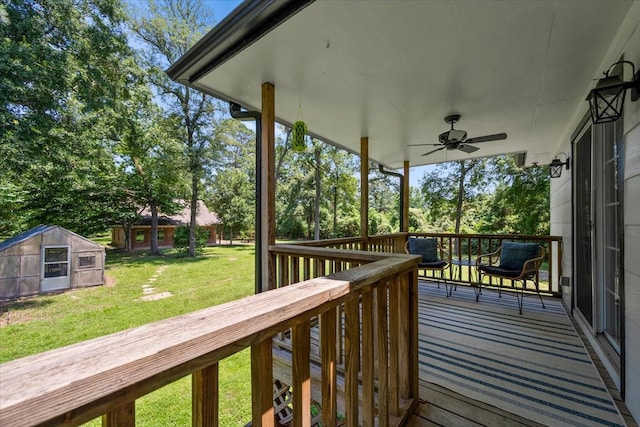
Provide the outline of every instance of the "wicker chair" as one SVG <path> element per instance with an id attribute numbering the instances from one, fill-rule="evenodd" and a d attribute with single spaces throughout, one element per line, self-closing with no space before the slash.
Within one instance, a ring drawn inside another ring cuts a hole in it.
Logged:
<path id="1" fill-rule="evenodd" d="M 476 298 L 477 302 L 484 277 L 489 277 L 489 285 L 491 286 L 494 277 L 499 279 L 498 290 L 500 297 L 503 280 L 512 280 L 516 289 L 516 296 L 518 300 L 519 311 L 522 315 L 523 300 L 528 281 L 532 281 L 543 307 L 545 306 L 539 290 L 539 269 L 545 258 L 545 250 L 543 246 L 537 243 L 505 242 L 494 252 L 480 255 L 476 261 L 476 269 L 478 276 Z M 518 281 L 523 285 L 518 289 L 515 285 Z"/>
<path id="2" fill-rule="evenodd" d="M 444 273 L 449 268 L 451 263 L 450 254 L 442 248 L 436 238 L 420 238 L 410 237 L 405 244 L 405 252 L 409 254 L 422 255 L 422 260 L 418 265 L 418 271 L 423 270 L 425 273 L 423 277 L 426 277 L 426 271 L 439 272 L 440 281 L 444 282 L 447 298 L 451 295 L 453 288 L 449 286 L 447 279 Z M 441 283 L 438 281 L 438 289 Z"/>

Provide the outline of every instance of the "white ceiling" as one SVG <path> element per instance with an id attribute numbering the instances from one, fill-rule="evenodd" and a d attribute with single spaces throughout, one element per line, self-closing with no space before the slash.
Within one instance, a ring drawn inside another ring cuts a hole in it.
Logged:
<path id="1" fill-rule="evenodd" d="M 270 82 L 275 85 L 277 120 L 291 124 L 302 116 L 310 131 L 325 141 L 359 152 L 361 137 L 369 137 L 369 158 L 392 168 L 400 168 L 406 159 L 414 166 L 465 158 L 527 151 L 527 162 L 549 162 L 572 129 L 571 119 L 578 110 L 587 111 L 586 95 L 594 84 L 593 78 L 603 72 L 599 68 L 633 1 L 608 1 L 523 1 L 344 1 L 316 1 L 251 45 L 195 82 L 198 86 L 249 109 L 261 109 L 261 83 Z M 407 144 L 438 143 L 437 136 L 450 128 L 442 119 L 449 113 L 458 113 L 463 116 L 455 128 L 467 130 L 469 137 L 506 132 L 507 140 L 477 144 L 479 150 L 470 155 L 457 150 L 443 150 L 428 156 L 420 156 L 435 147 L 408 147 Z"/>

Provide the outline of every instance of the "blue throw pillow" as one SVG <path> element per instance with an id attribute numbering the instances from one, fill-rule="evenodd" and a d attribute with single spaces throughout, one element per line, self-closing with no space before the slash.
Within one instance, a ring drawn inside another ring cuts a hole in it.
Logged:
<path id="1" fill-rule="evenodd" d="M 436 238 L 415 238 L 411 237 L 413 238 L 409 238 L 409 251 L 411 254 L 422 255 L 423 262 L 432 262 L 438 260 L 437 251 L 437 242 Z"/>
<path id="2" fill-rule="evenodd" d="M 540 244 L 536 243 L 507 242 L 503 242 L 502 247 L 500 261 L 500 268 L 508 270 L 516 270 L 521 271 L 526 261 L 537 257 Z"/>

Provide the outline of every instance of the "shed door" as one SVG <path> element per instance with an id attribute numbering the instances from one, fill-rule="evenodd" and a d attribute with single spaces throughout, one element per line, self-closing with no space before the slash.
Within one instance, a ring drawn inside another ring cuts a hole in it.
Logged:
<path id="1" fill-rule="evenodd" d="M 42 250 L 41 291 L 45 292 L 55 290 L 68 289 L 70 286 L 70 246 L 43 246 Z"/>

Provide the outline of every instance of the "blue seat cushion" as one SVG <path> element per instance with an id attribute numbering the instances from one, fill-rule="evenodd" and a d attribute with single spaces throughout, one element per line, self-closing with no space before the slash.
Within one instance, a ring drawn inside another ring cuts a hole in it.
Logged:
<path id="1" fill-rule="evenodd" d="M 518 274 L 521 272 L 526 261 L 537 257 L 540 245 L 539 243 L 506 242 L 503 242 L 502 247 L 499 268 L 506 270 L 517 270 Z"/>
<path id="2" fill-rule="evenodd" d="M 438 261 L 437 250 L 437 240 L 434 238 L 418 238 L 410 237 L 409 242 L 408 249 L 411 254 L 421 255 L 423 263 L 429 263 L 433 262 Z"/>
<path id="3" fill-rule="evenodd" d="M 482 265 L 478 267 L 478 268 L 487 274 L 497 276 L 503 277 L 512 278 L 518 277 L 521 273 L 523 269 L 516 270 L 512 270 L 503 268 L 496 266 L 486 265 Z"/>
<path id="4" fill-rule="evenodd" d="M 437 261 L 427 262 L 421 262 L 418 264 L 418 268 L 435 269 L 441 269 L 447 266 L 447 262 L 440 260 L 435 260 Z"/>

